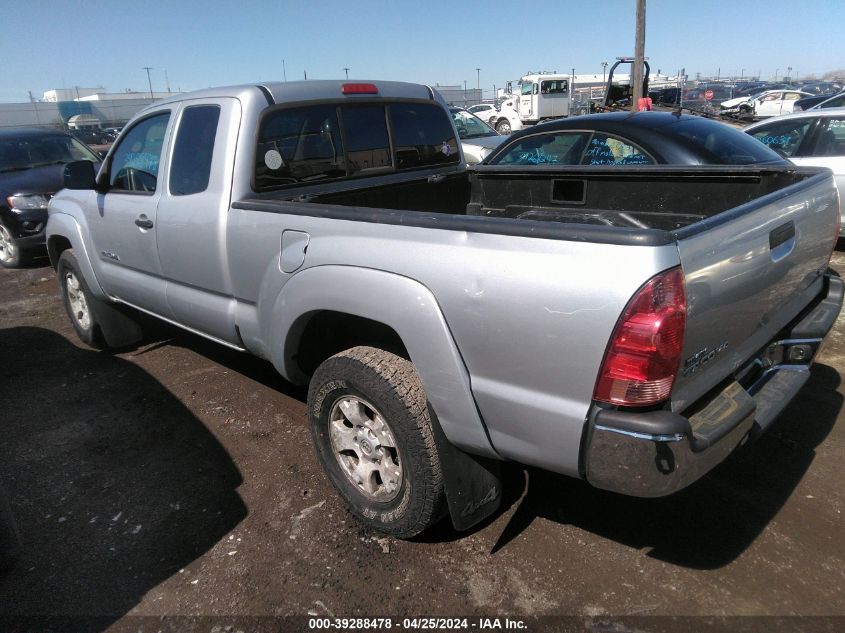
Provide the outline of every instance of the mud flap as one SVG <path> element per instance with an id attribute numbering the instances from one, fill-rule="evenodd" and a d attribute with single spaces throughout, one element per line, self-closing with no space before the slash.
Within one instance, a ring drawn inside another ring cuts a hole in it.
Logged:
<path id="1" fill-rule="evenodd" d="M 440 458 L 445 490 L 450 516 L 455 529 L 461 531 L 469 529 L 494 513 L 499 509 L 502 497 L 501 470 L 501 462 L 495 460 L 466 453 L 449 442 L 442 431 L 436 417 L 432 415 L 434 433 Z"/>
<path id="2" fill-rule="evenodd" d="M 124 313 L 124 308 L 116 305 L 111 305 L 98 300 L 91 307 L 106 343 L 111 348 L 120 348 L 127 347 L 143 339 L 143 333 L 138 323 L 131 317 Z"/>

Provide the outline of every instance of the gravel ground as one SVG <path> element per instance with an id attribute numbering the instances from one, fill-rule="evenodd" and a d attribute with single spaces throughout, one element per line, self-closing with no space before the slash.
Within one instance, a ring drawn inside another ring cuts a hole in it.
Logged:
<path id="1" fill-rule="evenodd" d="M 150 322 L 146 340 L 135 350 L 115 355 L 90 350 L 78 342 L 63 311 L 53 270 L 46 265 L 18 271 L 0 269 L 0 478 L 18 522 L 24 546 L 21 561 L 0 579 L 0 619 L 18 616 L 102 616 L 86 626 L 77 620 L 68 630 L 160 630 L 161 616 L 415 616 L 574 616 L 576 622 L 597 622 L 608 616 L 647 617 L 639 630 L 654 630 L 670 620 L 651 616 L 845 616 L 845 549 L 842 478 L 845 443 L 841 374 L 845 367 L 845 327 L 840 319 L 807 385 L 766 436 L 685 491 L 663 500 L 637 500 L 595 490 L 580 481 L 510 465 L 503 511 L 472 532 L 457 534 L 445 522 L 421 538 L 402 542 L 367 531 L 343 507 L 317 465 L 306 426 L 305 390 L 286 384 L 267 363 L 215 345 L 171 327 Z M 845 271 L 845 253 L 836 253 L 833 266 Z M 205 620 L 174 620 L 179 630 Z M 814 621 L 825 630 L 844 619 Z"/>

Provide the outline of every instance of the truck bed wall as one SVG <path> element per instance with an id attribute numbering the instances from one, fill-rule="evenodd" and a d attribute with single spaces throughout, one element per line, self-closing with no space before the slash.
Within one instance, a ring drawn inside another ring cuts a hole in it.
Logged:
<path id="1" fill-rule="evenodd" d="M 680 170 L 676 167 L 651 169 L 603 169 L 572 167 L 550 170 L 542 168 L 520 169 L 481 166 L 479 170 L 450 176 L 439 182 L 420 180 L 307 196 L 307 202 L 381 209 L 391 209 L 544 221 L 549 222 L 647 229 L 677 230 L 741 205 L 802 180 L 810 174 L 789 168 L 732 168 Z"/>
<path id="2" fill-rule="evenodd" d="M 705 170 L 681 171 L 676 168 L 669 174 L 664 169 L 594 170 L 575 167 L 564 170 L 493 168 L 480 170 L 472 175 L 472 194 L 468 214 L 583 224 L 601 224 L 611 226 L 675 230 L 739 206 L 804 179 L 808 174 L 789 169 L 743 170 Z"/>

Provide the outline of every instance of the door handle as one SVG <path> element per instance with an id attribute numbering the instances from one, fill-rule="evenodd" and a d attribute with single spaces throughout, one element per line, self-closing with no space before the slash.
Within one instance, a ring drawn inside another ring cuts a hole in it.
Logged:
<path id="1" fill-rule="evenodd" d="M 141 214 L 135 221 L 135 225 L 143 229 L 152 229 L 154 225 L 153 221 L 147 218 L 146 214 Z"/>

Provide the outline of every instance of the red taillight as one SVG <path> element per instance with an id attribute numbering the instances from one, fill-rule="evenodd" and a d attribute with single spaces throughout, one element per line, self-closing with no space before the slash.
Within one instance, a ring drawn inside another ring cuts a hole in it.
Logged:
<path id="1" fill-rule="evenodd" d="M 684 336 L 686 313 L 683 271 L 678 267 L 659 274 L 644 285 L 631 300 L 617 323 L 606 352 L 594 393 L 594 399 L 623 406 L 644 406 L 656 404 L 669 396 L 679 367 Z"/>
<path id="2" fill-rule="evenodd" d="M 347 83 L 342 85 L 342 94 L 346 95 L 351 94 L 378 94 L 378 89 L 376 85 L 371 83 Z"/>

